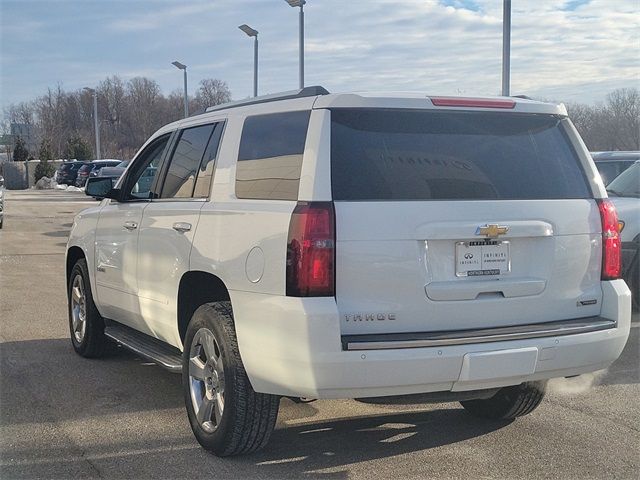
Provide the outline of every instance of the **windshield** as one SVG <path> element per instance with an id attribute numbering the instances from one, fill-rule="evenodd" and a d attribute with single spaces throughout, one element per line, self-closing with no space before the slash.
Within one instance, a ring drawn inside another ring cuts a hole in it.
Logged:
<path id="1" fill-rule="evenodd" d="M 636 162 L 635 164 L 623 172 L 610 183 L 607 187 L 607 192 L 612 195 L 624 197 L 640 197 L 640 162 Z"/>

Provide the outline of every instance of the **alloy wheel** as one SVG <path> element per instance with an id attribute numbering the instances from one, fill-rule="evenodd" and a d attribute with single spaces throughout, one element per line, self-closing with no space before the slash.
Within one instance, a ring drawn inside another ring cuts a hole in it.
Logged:
<path id="1" fill-rule="evenodd" d="M 212 331 L 206 328 L 202 328 L 195 333 L 191 344 L 189 358 L 189 381 L 190 395 L 194 412 L 201 428 L 208 433 L 215 431 L 220 424 L 224 409 L 224 399 L 225 379 L 220 346 Z"/>
<path id="2" fill-rule="evenodd" d="M 73 280 L 71 292 L 71 306 L 72 328 L 74 337 L 77 343 L 82 343 L 86 332 L 86 297 L 82 275 L 76 275 Z"/>

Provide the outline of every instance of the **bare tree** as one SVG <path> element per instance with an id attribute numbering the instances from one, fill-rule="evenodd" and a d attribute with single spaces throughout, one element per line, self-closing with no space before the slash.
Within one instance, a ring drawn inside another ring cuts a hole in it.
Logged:
<path id="1" fill-rule="evenodd" d="M 229 102 L 231 99 L 231 93 L 226 82 L 218 79 L 209 78 L 201 80 L 195 96 L 194 102 L 199 109 L 203 110 L 207 108 L 207 107 Z"/>
<path id="2" fill-rule="evenodd" d="M 591 105 L 579 104 L 567 104 L 569 115 L 588 147 L 592 151 L 627 150 L 640 150 L 640 93 L 638 89 L 616 89 L 608 95 L 604 104 Z"/>
<path id="3" fill-rule="evenodd" d="M 640 149 L 640 90 L 633 88 L 616 89 L 608 95 L 606 103 L 611 125 L 611 133 L 614 144 L 621 150 L 635 150 Z"/>

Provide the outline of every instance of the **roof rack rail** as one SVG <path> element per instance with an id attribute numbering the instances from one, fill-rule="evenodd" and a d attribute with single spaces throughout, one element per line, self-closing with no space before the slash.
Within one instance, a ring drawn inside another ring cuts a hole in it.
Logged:
<path id="1" fill-rule="evenodd" d="M 206 112 L 212 112 L 237 107 L 271 102 L 281 100 L 301 98 L 323 95 L 327 95 L 331 92 L 320 86 L 309 86 L 301 89 L 266 95 L 255 97 L 245 100 L 234 101 L 219 105 L 213 106 L 206 108 Z"/>

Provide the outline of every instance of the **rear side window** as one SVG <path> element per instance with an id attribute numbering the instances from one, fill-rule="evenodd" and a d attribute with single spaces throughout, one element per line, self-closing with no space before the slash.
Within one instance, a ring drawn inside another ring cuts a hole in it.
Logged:
<path id="1" fill-rule="evenodd" d="M 214 125 L 210 124 L 186 129 L 181 132 L 168 168 L 161 194 L 161 198 L 189 198 L 193 195 L 196 177 L 209 139 L 213 131 Z"/>
<path id="2" fill-rule="evenodd" d="M 224 122 L 214 124 L 214 130 L 211 136 L 203 157 L 197 177 L 193 196 L 196 198 L 205 198 L 209 196 L 210 188 L 222 133 L 224 126 Z"/>
<path id="3" fill-rule="evenodd" d="M 310 115 L 310 111 L 297 111 L 248 117 L 244 122 L 237 165 L 236 180 L 236 197 L 241 198 L 260 199 L 297 200 L 302 161 Z"/>
<path id="4" fill-rule="evenodd" d="M 337 109 L 332 111 L 332 184 L 334 200 L 432 200 L 539 199 L 589 198 L 591 194 L 581 167 L 563 130 L 563 119 L 547 115 L 482 112 L 445 112 L 371 109 Z"/>

